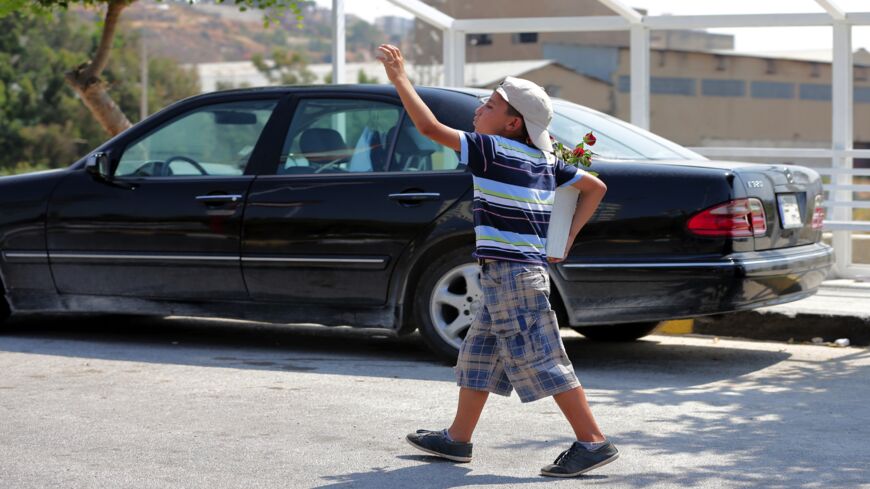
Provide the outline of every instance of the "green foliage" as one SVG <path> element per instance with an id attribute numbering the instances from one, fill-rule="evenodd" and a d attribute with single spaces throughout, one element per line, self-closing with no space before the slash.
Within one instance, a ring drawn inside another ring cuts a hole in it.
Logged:
<path id="1" fill-rule="evenodd" d="M 362 84 L 378 84 L 380 80 L 376 77 L 372 76 L 371 77 L 366 74 L 364 70 L 360 69 L 358 72 L 357 83 Z"/>
<path id="2" fill-rule="evenodd" d="M 17 13 L 0 18 L 0 172 L 7 173 L 68 166 L 106 139 L 106 134 L 65 81 L 63 74 L 85 61 L 97 44 L 99 33 L 67 12 L 58 12 L 49 16 L 30 16 Z M 109 92 L 130 120 L 137 121 L 139 114 L 139 51 L 135 37 L 121 29 L 116 39 L 114 52 L 104 76 L 110 87 Z M 152 112 L 172 101 L 198 92 L 198 82 L 194 74 L 180 69 L 173 61 L 152 58 L 149 62 L 149 106 Z"/>
<path id="3" fill-rule="evenodd" d="M 349 23 L 347 27 L 347 45 L 368 46 L 373 51 L 379 45 L 387 40 L 385 36 L 379 29 L 365 21 L 357 20 Z"/>
<path id="4" fill-rule="evenodd" d="M 268 63 L 260 54 L 252 56 L 252 61 L 256 68 L 274 83 L 279 83 L 285 85 L 292 85 L 309 84 L 314 83 L 316 79 L 316 75 L 307 68 L 308 62 L 304 55 L 300 53 L 281 49 L 275 49 L 272 53 L 272 60 Z"/>
<path id="5" fill-rule="evenodd" d="M 300 3 L 305 3 L 295 0 L 216 0 L 216 3 L 231 3 L 239 7 L 239 11 L 245 11 L 251 9 L 259 9 L 265 11 L 264 20 L 264 24 L 267 26 L 274 22 L 279 22 L 289 14 L 295 18 L 297 26 L 301 27 L 303 23 L 303 14 L 301 8 Z M 58 2 L 64 0 L 54 0 Z M 191 0 L 190 3 L 195 3 Z"/>
<path id="6" fill-rule="evenodd" d="M 267 26 L 273 22 L 278 22 L 288 15 L 294 17 L 297 25 L 301 27 L 303 18 L 301 6 L 307 2 L 294 0 L 216 0 L 216 3 L 226 3 L 236 5 L 241 12 L 251 9 L 260 9 L 265 12 L 264 22 Z M 16 13 L 21 14 L 36 14 L 43 15 L 49 12 L 68 9 L 72 5 L 77 4 L 87 6 L 92 6 L 104 4 L 120 0 L 0 0 L 0 18 Z M 138 0 L 125 0 L 129 4 Z M 196 2 L 193 0 L 188 0 L 192 4 Z"/>

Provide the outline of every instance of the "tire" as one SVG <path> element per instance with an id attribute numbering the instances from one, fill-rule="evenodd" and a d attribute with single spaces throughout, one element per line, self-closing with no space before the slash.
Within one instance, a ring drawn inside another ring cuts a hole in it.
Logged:
<path id="1" fill-rule="evenodd" d="M 6 321 L 11 315 L 11 310 L 5 298 L 2 294 L 4 290 L 1 282 L 0 284 L 0 326 L 3 326 Z"/>
<path id="2" fill-rule="evenodd" d="M 414 317 L 422 337 L 431 350 L 444 360 L 455 362 L 460 345 L 482 301 L 482 290 L 480 286 L 479 267 L 472 257 L 473 247 L 461 247 L 437 258 L 423 272 L 414 298 Z"/>
<path id="3" fill-rule="evenodd" d="M 651 333 L 657 326 L 659 322 L 639 322 L 635 323 L 618 324 L 603 326 L 593 326 L 573 327 L 573 329 L 583 335 L 590 340 L 596 341 L 617 342 L 628 342 L 636 340 Z"/>

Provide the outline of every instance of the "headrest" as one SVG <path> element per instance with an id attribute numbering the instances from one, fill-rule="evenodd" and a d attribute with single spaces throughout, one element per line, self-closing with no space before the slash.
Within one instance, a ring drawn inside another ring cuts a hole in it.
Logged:
<path id="1" fill-rule="evenodd" d="M 332 129 L 326 128 L 312 128 L 304 130 L 300 137 L 300 150 L 311 163 L 326 163 L 347 156 L 348 150 L 340 133 Z"/>

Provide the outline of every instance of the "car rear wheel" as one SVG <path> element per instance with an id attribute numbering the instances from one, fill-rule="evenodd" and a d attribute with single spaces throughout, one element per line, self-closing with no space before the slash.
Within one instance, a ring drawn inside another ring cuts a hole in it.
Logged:
<path id="1" fill-rule="evenodd" d="M 574 327 L 572 328 L 590 340 L 598 341 L 619 342 L 627 342 L 636 340 L 651 333 L 657 326 L 659 322 L 640 322 L 636 323 L 617 324 L 604 326 L 590 326 Z"/>
<path id="2" fill-rule="evenodd" d="M 437 354 L 446 360 L 455 361 L 460 346 L 482 302 L 482 290 L 480 286 L 479 267 L 473 260 L 471 247 L 463 247 L 438 258 L 427 268 L 421 279 L 415 299 L 415 318 L 420 332 L 429 347 Z"/>

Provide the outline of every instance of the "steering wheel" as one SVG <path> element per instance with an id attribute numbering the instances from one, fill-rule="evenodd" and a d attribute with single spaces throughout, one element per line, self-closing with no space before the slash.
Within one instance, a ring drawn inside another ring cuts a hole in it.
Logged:
<path id="1" fill-rule="evenodd" d="M 333 168 L 340 164 L 344 162 L 344 158 L 338 158 L 336 159 L 324 164 L 318 168 L 313 171 L 313 173 L 320 173 L 325 170 Z"/>
<path id="2" fill-rule="evenodd" d="M 178 155 L 167 158 L 160 167 L 160 171 L 159 172 L 161 176 L 168 176 L 172 174 L 170 166 L 173 161 L 183 161 L 192 165 L 202 175 L 208 175 L 208 173 L 201 165 L 201 164 L 189 157 L 180 155 Z"/>

